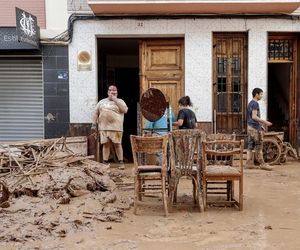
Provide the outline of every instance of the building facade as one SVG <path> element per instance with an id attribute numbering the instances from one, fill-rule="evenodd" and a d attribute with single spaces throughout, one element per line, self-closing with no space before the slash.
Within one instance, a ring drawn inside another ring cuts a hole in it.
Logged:
<path id="1" fill-rule="evenodd" d="M 285 131 L 287 140 L 295 146 L 299 143 L 300 87 L 298 78 L 300 51 L 299 35 L 300 29 L 299 2 L 286 0 L 268 1 L 231 1 L 227 0 L 159 1 L 130 0 L 126 1 L 114 0 L 109 1 L 91 0 L 55 0 L 37 1 L 33 0 L 24 2 L 10 1 L 1 9 L 0 36 L 0 141 L 59 137 L 63 135 L 88 135 L 91 123 L 91 117 L 97 102 L 106 95 L 108 85 L 113 83 L 118 86 L 120 96 L 129 105 L 129 112 L 125 115 L 124 149 L 129 148 L 129 134 L 137 134 L 143 127 L 139 107 L 140 95 L 150 87 L 160 88 L 168 97 L 176 114 L 178 112 L 177 101 L 182 95 L 190 95 L 198 121 L 198 126 L 208 132 L 234 132 L 242 136 L 246 136 L 246 106 L 251 97 L 252 88 L 259 87 L 266 92 L 261 104 L 262 117 L 267 118 L 274 123 L 270 130 Z M 14 11 L 15 5 L 37 16 L 40 29 L 40 47 L 36 49 L 16 41 Z"/>
<path id="2" fill-rule="evenodd" d="M 132 113 L 128 113 L 125 123 L 130 133 L 136 133 L 141 124 L 137 121 L 139 97 L 148 87 L 157 87 L 169 96 L 176 113 L 178 97 L 188 94 L 193 102 L 199 126 L 207 131 L 246 134 L 246 106 L 251 97 L 252 88 L 259 87 L 266 92 L 261 104 L 262 117 L 272 120 L 274 125 L 271 130 L 286 131 L 286 138 L 296 146 L 299 127 L 299 85 L 298 76 L 299 66 L 298 62 L 300 22 L 297 12 L 299 5 L 297 1 L 247 1 L 225 1 L 68 1 L 68 11 L 73 14 L 76 7 L 82 17 L 73 23 L 73 32 L 72 41 L 69 46 L 70 94 L 70 123 L 77 126 L 91 122 L 91 115 L 98 100 L 105 96 L 107 85 L 114 82 L 119 88 L 120 96 L 127 102 Z M 80 70 L 78 58 L 81 51 L 86 51 L 90 56 L 89 70 Z"/>

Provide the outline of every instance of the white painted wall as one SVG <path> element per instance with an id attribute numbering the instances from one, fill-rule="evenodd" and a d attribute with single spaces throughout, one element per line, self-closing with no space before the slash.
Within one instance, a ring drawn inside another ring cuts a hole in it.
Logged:
<path id="1" fill-rule="evenodd" d="M 67 26 L 69 15 L 67 11 L 67 0 L 45 0 L 46 23 L 46 29 L 42 29 L 41 32 L 41 38 L 51 38 L 61 33 L 67 29 Z"/>
<path id="2" fill-rule="evenodd" d="M 267 91 L 267 32 L 282 32 L 286 31 L 291 32 L 300 32 L 300 20 L 272 19 L 187 19 L 173 20 L 169 19 L 161 20 L 144 20 L 144 28 L 137 28 L 137 20 L 126 19 L 121 20 L 77 21 L 74 26 L 74 34 L 72 43 L 69 45 L 70 105 L 70 123 L 86 123 L 91 122 L 91 115 L 96 104 L 97 100 L 97 48 L 96 37 L 106 36 L 119 37 L 142 37 L 173 36 L 184 36 L 185 40 L 185 94 L 190 96 L 193 102 L 197 117 L 199 121 L 212 121 L 213 116 L 212 103 L 212 40 L 213 32 L 248 32 L 249 39 L 248 66 L 248 99 L 251 100 L 251 92 L 253 88 L 259 87 Z M 77 71 L 77 52 L 81 50 L 90 50 L 92 53 L 92 71 Z M 267 94 L 261 103 L 262 117 L 266 118 L 266 106 Z"/>

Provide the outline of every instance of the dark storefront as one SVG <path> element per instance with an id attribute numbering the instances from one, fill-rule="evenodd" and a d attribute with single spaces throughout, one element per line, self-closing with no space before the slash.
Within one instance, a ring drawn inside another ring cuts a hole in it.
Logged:
<path id="1" fill-rule="evenodd" d="M 68 57 L 68 46 L 63 46 L 43 45 L 38 48 L 27 43 L 18 42 L 16 27 L 2 27 L 0 30 L 0 141 L 7 141 L 37 139 L 59 137 L 65 134 L 68 129 L 69 123 L 69 104 Z"/>

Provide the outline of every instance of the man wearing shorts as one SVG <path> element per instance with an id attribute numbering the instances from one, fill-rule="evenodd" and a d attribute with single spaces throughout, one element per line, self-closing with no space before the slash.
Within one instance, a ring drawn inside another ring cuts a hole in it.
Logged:
<path id="1" fill-rule="evenodd" d="M 263 90 L 259 88 L 255 88 L 252 92 L 253 99 L 249 103 L 247 109 L 247 122 L 248 142 L 247 159 L 246 168 L 256 168 L 266 170 L 273 170 L 270 166 L 264 162 L 263 155 L 263 141 L 264 127 L 261 125 L 270 126 L 273 124 L 271 122 L 261 119 L 260 114 L 260 109 L 258 101 L 262 99 L 263 95 Z M 258 161 L 259 166 L 254 166 L 254 159 Z M 253 150 L 255 151 L 255 159 L 253 154 Z"/>
<path id="2" fill-rule="evenodd" d="M 116 86 L 112 85 L 108 89 L 108 97 L 100 100 L 96 106 L 95 113 L 92 119 L 92 129 L 96 129 L 97 123 L 98 120 L 98 128 L 100 135 L 100 140 L 103 145 L 103 163 L 107 163 L 110 153 L 110 143 L 113 142 L 117 156 L 120 164 L 124 167 L 123 162 L 123 151 L 121 141 L 122 143 L 123 127 L 124 115 L 128 110 L 126 103 L 121 99 L 117 98 L 118 92 Z"/>

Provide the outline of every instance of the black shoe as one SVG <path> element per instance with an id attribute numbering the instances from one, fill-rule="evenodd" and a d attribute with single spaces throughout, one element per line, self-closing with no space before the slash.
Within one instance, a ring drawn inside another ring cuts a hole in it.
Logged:
<path id="1" fill-rule="evenodd" d="M 102 163 L 105 164 L 109 164 L 109 162 L 105 160 L 103 160 Z"/>

